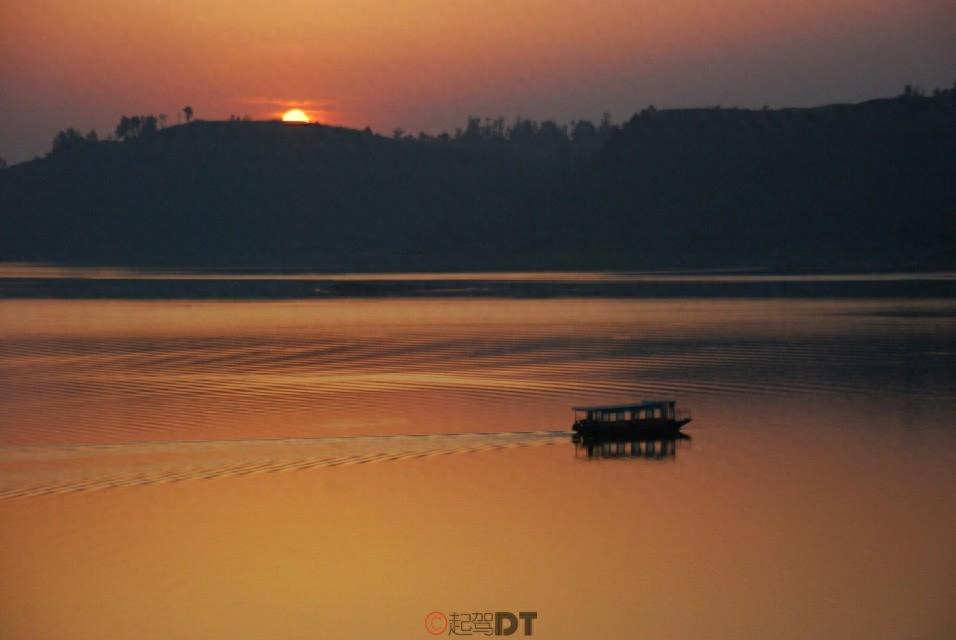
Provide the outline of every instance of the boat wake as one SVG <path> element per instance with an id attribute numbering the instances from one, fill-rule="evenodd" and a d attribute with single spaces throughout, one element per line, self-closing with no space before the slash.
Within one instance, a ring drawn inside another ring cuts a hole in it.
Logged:
<path id="1" fill-rule="evenodd" d="M 114 444 L 21 446 L 0 448 L 0 500 L 95 491 L 114 488 L 221 479 L 242 476 L 415 459 L 435 456 L 550 445 L 569 441 L 568 431 L 519 432 L 333 437 L 210 441 L 182 441 Z"/>

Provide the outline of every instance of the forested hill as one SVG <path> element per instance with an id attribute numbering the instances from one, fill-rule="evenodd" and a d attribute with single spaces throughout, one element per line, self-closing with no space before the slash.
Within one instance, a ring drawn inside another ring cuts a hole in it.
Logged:
<path id="1" fill-rule="evenodd" d="M 207 266 L 279 266 L 328 270 L 719 267 L 744 265 L 777 268 L 934 268 L 956 264 L 956 90 L 810 109 L 748 110 L 733 109 L 645 110 L 618 128 L 575 125 L 569 131 L 551 123 L 521 121 L 512 126 L 473 120 L 458 136 L 383 137 L 370 132 L 315 125 L 288 126 L 272 122 L 198 122 L 124 136 L 122 141 L 97 141 L 64 132 L 47 157 L 0 170 L 0 259 L 103 264 Z"/>
<path id="2" fill-rule="evenodd" d="M 916 95 L 810 109 L 759 110 L 715 109 L 644 111 L 634 116 L 572 182 L 535 204 L 535 209 L 551 211 L 551 224 L 567 233 L 566 247 L 576 246 L 569 238 L 588 238 L 586 253 L 605 252 L 610 263 L 634 263 L 627 258 L 642 253 L 648 266 L 689 262 L 704 265 L 751 264 L 793 268 L 812 267 L 906 268 L 956 263 L 956 89 L 929 98 Z"/>
<path id="3" fill-rule="evenodd" d="M 43 159 L 6 169 L 2 174 L 2 210 L 4 233 L 0 253 L 4 258 L 120 264 L 259 265 L 321 266 L 325 268 L 403 268 L 403 256 L 472 249 L 493 233 L 485 217 L 502 218 L 520 195 L 545 187 L 567 165 L 545 159 L 526 160 L 506 151 L 413 140 L 397 140 L 359 131 L 316 125 L 286 125 L 276 122 L 195 122 L 116 142 L 72 138 Z"/>

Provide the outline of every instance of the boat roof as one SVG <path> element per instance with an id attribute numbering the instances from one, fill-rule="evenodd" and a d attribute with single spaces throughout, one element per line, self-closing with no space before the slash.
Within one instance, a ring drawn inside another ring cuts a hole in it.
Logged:
<path id="1" fill-rule="evenodd" d="M 676 402 L 673 400 L 653 400 L 649 401 L 642 401 L 631 403 L 585 406 L 575 406 L 571 408 L 575 411 L 614 410 L 628 410 L 653 408 Z"/>

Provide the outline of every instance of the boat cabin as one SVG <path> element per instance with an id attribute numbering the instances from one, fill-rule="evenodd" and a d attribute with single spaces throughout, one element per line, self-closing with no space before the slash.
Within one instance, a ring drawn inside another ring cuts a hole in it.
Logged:
<path id="1" fill-rule="evenodd" d="M 574 407 L 575 423 L 584 421 L 604 423 L 643 421 L 678 421 L 678 412 L 676 408 L 676 401 L 670 400 L 662 401 L 643 401 L 637 404 L 623 405 L 609 405 Z"/>

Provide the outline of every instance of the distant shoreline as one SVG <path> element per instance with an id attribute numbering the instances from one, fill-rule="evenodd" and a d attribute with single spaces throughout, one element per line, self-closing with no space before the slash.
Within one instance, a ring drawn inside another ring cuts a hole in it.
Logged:
<path id="1" fill-rule="evenodd" d="M 118 269 L 78 269 L 21 265 L 0 265 L 0 299 L 132 299 L 161 300 L 184 299 L 235 300 L 386 298 L 678 298 L 956 298 L 956 272 L 800 274 L 762 273 L 694 272 L 629 273 L 621 272 L 427 273 L 367 273 L 363 274 L 215 272 L 155 272 Z"/>

